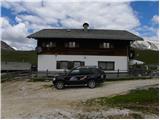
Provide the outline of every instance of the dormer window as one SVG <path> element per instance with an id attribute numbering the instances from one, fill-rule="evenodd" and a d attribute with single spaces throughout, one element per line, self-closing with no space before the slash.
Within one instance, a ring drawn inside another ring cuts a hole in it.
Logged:
<path id="1" fill-rule="evenodd" d="M 72 42 L 70 41 L 71 42 L 66 42 L 65 45 L 66 48 L 75 48 L 79 47 L 79 44 L 77 42 L 73 41 Z"/>
<path id="2" fill-rule="evenodd" d="M 100 43 L 100 48 L 113 48 L 113 45 L 111 43 L 107 42 L 102 42 L 104 43 Z"/>

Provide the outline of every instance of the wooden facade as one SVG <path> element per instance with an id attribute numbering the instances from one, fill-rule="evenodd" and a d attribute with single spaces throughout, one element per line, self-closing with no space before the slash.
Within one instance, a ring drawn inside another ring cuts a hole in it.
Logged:
<path id="1" fill-rule="evenodd" d="M 46 54 L 63 55 L 99 55 L 122 56 L 128 56 L 129 47 L 130 45 L 130 41 L 118 40 L 105 40 L 87 39 L 82 39 L 84 40 L 76 39 L 77 40 L 71 39 L 39 39 L 38 41 L 37 48 L 38 48 L 42 49 L 37 53 L 40 54 Z M 66 47 L 65 44 L 69 42 L 75 42 L 76 44 L 76 46 L 74 47 Z M 112 46 L 108 48 L 101 48 L 100 45 L 104 43 L 108 43 Z M 50 44 L 51 42 L 53 46 L 49 46 Z"/>

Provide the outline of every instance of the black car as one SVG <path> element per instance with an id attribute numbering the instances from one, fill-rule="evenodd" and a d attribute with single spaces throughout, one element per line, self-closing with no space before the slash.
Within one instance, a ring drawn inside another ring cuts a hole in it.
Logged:
<path id="1" fill-rule="evenodd" d="M 101 83 L 106 79 L 106 75 L 105 75 L 104 71 L 101 70 L 97 68 L 93 67 L 78 67 L 73 69 L 65 75 L 54 76 L 53 81 L 54 86 L 58 89 L 63 89 L 65 85 L 86 85 L 90 88 L 95 88 L 97 83 Z"/>

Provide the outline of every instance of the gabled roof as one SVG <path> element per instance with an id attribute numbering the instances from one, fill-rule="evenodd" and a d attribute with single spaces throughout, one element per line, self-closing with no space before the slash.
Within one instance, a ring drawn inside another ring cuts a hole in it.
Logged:
<path id="1" fill-rule="evenodd" d="M 68 39 L 66 38 L 79 39 L 102 39 L 119 40 L 142 40 L 144 39 L 136 35 L 125 30 L 109 30 L 93 29 L 89 29 L 86 31 L 85 31 L 82 29 L 45 29 L 41 30 L 26 37 L 31 38 L 37 39 L 42 38 L 64 38 Z"/>

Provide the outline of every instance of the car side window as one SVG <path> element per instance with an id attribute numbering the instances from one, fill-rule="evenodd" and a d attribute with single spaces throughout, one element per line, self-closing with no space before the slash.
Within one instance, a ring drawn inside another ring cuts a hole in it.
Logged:
<path id="1" fill-rule="evenodd" d="M 90 69 L 92 73 L 97 74 L 101 73 L 100 70 L 99 70 L 95 68 L 92 68 Z"/>
<path id="2" fill-rule="evenodd" d="M 75 69 L 71 71 L 70 74 L 71 75 L 76 75 L 80 74 L 80 70 L 79 69 Z"/>
<path id="3" fill-rule="evenodd" d="M 83 76 L 84 75 L 90 74 L 92 73 L 88 70 L 90 69 L 82 68 L 81 67 L 80 72 Z"/>

